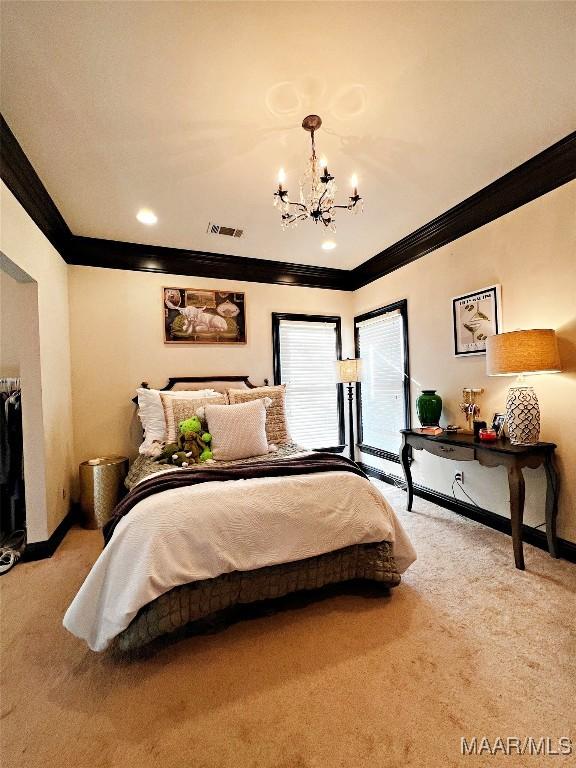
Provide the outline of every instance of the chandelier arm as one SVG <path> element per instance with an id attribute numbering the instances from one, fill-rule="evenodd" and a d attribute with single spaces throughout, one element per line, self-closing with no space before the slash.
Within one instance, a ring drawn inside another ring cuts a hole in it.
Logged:
<path id="1" fill-rule="evenodd" d="M 348 205 L 344 205 L 340 204 L 331 206 L 334 208 L 338 208 L 350 210 L 356 206 L 357 204 L 361 199 L 360 197 L 359 199 L 354 201 L 353 203 L 349 203 Z"/>
<path id="2" fill-rule="evenodd" d="M 331 207 L 321 212 L 320 221 L 327 227 L 334 221 L 334 217 L 332 213 L 332 207 Z"/>
<path id="3" fill-rule="evenodd" d="M 287 225 L 291 225 L 298 221 L 303 220 L 307 220 L 308 216 L 304 214 L 301 214 L 297 215 L 291 216 L 284 220 L 285 224 Z"/>
<path id="4" fill-rule="evenodd" d="M 300 219 L 306 219 L 310 216 L 309 215 L 307 211 L 303 211 L 305 212 L 295 213 L 288 213 L 287 212 L 285 221 L 292 221 Z"/>
<path id="5" fill-rule="evenodd" d="M 328 190 L 327 189 L 327 185 L 325 185 L 325 188 L 323 192 L 318 201 L 318 208 L 320 208 L 322 202 Z"/>
<path id="6" fill-rule="evenodd" d="M 303 210 L 307 212 L 308 211 L 307 207 L 303 204 L 299 202 L 294 202 L 287 200 L 286 202 L 287 204 L 292 206 L 296 206 L 303 209 Z"/>

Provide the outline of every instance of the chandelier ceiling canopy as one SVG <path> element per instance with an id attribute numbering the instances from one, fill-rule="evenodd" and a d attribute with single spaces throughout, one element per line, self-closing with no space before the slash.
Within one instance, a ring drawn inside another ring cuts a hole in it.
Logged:
<path id="1" fill-rule="evenodd" d="M 297 226 L 300 221 L 311 219 L 316 223 L 320 222 L 332 231 L 336 231 L 335 222 L 336 208 L 344 209 L 358 213 L 363 210 L 363 200 L 358 194 L 358 182 L 355 174 L 351 180 L 352 191 L 347 204 L 336 205 L 335 200 L 337 189 L 334 178 L 328 171 L 327 162 L 324 158 L 318 161 L 315 144 L 315 132 L 322 126 L 322 119 L 317 115 L 309 115 L 302 121 L 302 127 L 311 134 L 311 154 L 306 170 L 300 181 L 299 201 L 291 201 L 288 196 L 288 190 L 284 188 L 286 177 L 282 168 L 278 176 L 278 189 L 274 194 L 274 206 L 278 208 L 281 214 L 281 224 L 283 229 L 293 226 Z"/>

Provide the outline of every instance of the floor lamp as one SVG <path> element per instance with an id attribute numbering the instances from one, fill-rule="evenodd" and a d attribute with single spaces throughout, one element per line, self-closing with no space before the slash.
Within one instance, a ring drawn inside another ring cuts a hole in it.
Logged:
<path id="1" fill-rule="evenodd" d="M 355 447 L 353 409 L 353 384 L 361 381 L 362 359 L 347 359 L 337 361 L 337 376 L 339 383 L 348 383 L 349 425 L 349 449 L 350 457 L 354 462 L 355 458 L 354 451 Z"/>

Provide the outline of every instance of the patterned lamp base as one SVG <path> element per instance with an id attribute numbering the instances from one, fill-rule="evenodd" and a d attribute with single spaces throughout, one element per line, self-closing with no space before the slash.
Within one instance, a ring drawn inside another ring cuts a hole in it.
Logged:
<path id="1" fill-rule="evenodd" d="M 540 431 L 540 411 L 537 397 L 532 387 L 521 385 L 510 387 L 506 404 L 506 422 L 511 443 L 517 445 L 532 445 L 538 443 Z"/>

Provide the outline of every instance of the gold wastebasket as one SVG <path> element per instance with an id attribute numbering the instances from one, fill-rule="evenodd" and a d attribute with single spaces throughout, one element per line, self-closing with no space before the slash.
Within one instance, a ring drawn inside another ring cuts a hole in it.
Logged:
<path id="1" fill-rule="evenodd" d="M 109 519 L 114 508 L 123 494 L 124 489 L 123 482 L 127 474 L 129 463 L 127 457 L 115 456 L 107 456 L 89 460 L 81 463 L 79 468 L 81 521 L 83 527 L 92 529 L 102 528 Z"/>

